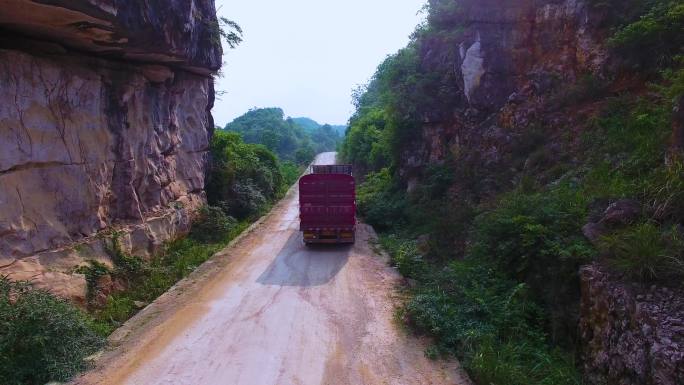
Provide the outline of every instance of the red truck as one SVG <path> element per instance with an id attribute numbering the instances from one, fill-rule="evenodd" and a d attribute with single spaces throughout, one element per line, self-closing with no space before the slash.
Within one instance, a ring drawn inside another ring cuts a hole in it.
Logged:
<path id="1" fill-rule="evenodd" d="M 299 183 L 300 229 L 303 233 L 303 239 L 306 244 L 323 243 L 355 243 L 356 225 L 355 181 L 352 175 L 352 165 L 313 165 L 310 173 L 300 178 Z"/>

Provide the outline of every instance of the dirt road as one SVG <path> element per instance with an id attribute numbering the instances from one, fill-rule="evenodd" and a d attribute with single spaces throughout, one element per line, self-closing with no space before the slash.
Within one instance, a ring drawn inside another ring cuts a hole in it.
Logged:
<path id="1" fill-rule="evenodd" d="M 424 344 L 400 331 L 393 321 L 394 304 L 392 296 L 399 277 L 368 244 L 375 235 L 369 227 L 360 225 L 355 246 L 338 246 L 304 247 L 298 229 L 298 195 L 295 187 L 269 215 L 246 235 L 134 318 L 111 338 L 117 346 L 98 360 L 96 369 L 76 380 L 75 384 L 187 384 L 200 385 L 223 384 L 265 385 L 424 384 L 465 384 L 455 362 L 433 362 L 423 357 Z M 335 153 L 325 153 L 317 157 L 317 163 L 333 163 Z"/>

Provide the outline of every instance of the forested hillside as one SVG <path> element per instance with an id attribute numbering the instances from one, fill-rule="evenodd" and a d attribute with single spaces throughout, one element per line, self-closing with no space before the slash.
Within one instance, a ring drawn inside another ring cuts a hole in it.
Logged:
<path id="1" fill-rule="evenodd" d="M 300 117 L 296 118 L 291 118 L 293 121 L 302 127 L 308 132 L 312 132 L 323 126 L 317 122 L 312 119 L 304 117 Z M 346 131 L 347 127 L 346 125 L 330 125 L 331 128 L 341 136 L 344 136 Z"/>
<path id="2" fill-rule="evenodd" d="M 356 97 L 356 110 L 340 152 L 344 160 L 354 163 L 362 182 L 358 194 L 359 209 L 366 221 L 375 226 L 397 269 L 410 280 L 410 297 L 400 311 L 401 318 L 412 330 L 433 337 L 432 356 L 456 354 L 477 384 L 671 384 L 684 382 L 684 352 L 682 286 L 684 275 L 684 69 L 684 4 L 678 1 L 549 1 L 535 2 L 430 0 L 426 8 L 427 21 L 416 29 L 408 46 L 380 64 L 370 84 Z"/>
<path id="3" fill-rule="evenodd" d="M 343 135 L 338 132 L 334 127 L 326 124 L 322 125 L 308 118 L 285 118 L 283 110 L 276 108 L 252 109 L 225 126 L 224 130 L 239 133 L 246 143 L 261 144 L 278 155 L 281 160 L 294 162 L 301 165 L 309 163 L 317 153 L 335 150 Z"/>

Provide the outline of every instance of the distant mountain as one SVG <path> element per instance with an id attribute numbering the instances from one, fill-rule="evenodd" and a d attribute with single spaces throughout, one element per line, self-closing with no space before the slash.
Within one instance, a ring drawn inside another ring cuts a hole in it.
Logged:
<path id="1" fill-rule="evenodd" d="M 306 117 L 299 117 L 295 118 L 289 118 L 307 131 L 312 132 L 317 129 L 323 126 L 323 125 L 310 118 Z M 347 125 L 330 125 L 334 131 L 338 133 L 342 137 L 346 134 Z"/>
<path id="2" fill-rule="evenodd" d="M 321 125 L 312 119 L 306 118 L 285 118 L 283 110 L 279 108 L 263 108 L 250 110 L 246 113 L 225 126 L 224 130 L 236 132 L 240 134 L 246 143 L 262 144 L 278 155 L 281 160 L 292 161 L 301 164 L 307 164 L 317 153 L 335 150 L 342 139 L 346 130 L 346 126 Z M 338 130 L 343 127 L 342 131 Z"/>
<path id="3" fill-rule="evenodd" d="M 305 117 L 299 117 L 297 118 L 291 118 L 291 120 L 306 130 L 306 131 L 311 132 L 315 130 L 321 126 L 320 124 L 312 119 Z"/>

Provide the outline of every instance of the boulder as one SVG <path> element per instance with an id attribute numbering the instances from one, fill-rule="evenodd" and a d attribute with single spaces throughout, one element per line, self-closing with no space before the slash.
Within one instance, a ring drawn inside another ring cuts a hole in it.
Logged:
<path id="1" fill-rule="evenodd" d="M 632 223 L 640 217 L 642 213 L 642 206 L 640 202 L 632 199 L 621 199 L 609 205 L 605 211 L 601 221 L 602 224 L 608 227 L 612 227 L 623 226 Z"/>

